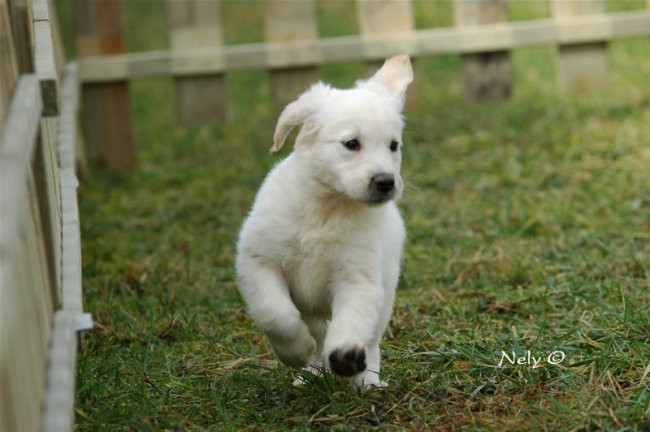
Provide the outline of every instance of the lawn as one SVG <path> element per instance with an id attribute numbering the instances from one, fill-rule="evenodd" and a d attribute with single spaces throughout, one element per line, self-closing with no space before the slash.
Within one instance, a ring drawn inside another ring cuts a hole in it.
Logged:
<path id="1" fill-rule="evenodd" d="M 96 325 L 78 359 L 76 425 L 77 431 L 160 430 L 338 430 L 619 430 L 646 431 L 650 429 L 650 61 L 650 39 L 618 41 L 611 44 L 612 85 L 609 90 L 570 98 L 556 93 L 554 51 L 551 47 L 516 50 L 512 56 L 516 87 L 512 101 L 471 104 L 462 101 L 458 57 L 419 58 L 414 71 L 421 103 L 406 114 L 403 176 L 408 185 L 399 203 L 409 234 L 393 318 L 383 344 L 383 377 L 391 387 L 362 393 L 344 379 L 307 377 L 308 385 L 292 387 L 295 372 L 278 363 L 263 336 L 253 326 L 238 295 L 234 267 L 234 244 L 242 221 L 266 172 L 290 150 L 269 154 L 275 118 L 266 71 L 229 74 L 231 118 L 224 125 L 187 130 L 176 125 L 172 79 L 135 80 L 131 86 L 138 146 L 138 167 L 129 175 L 114 177 L 94 168 L 80 188 L 85 309 L 92 313 Z M 133 50 L 165 48 L 164 9 L 154 1 L 125 2 L 128 47 Z M 241 18 L 228 24 L 225 38 L 231 43 L 257 40 L 262 10 L 251 3 L 224 2 L 227 11 Z M 351 2 L 318 2 L 323 35 L 354 33 L 354 19 L 342 10 Z M 449 24 L 449 2 L 416 2 L 417 26 Z M 367 70 L 362 63 L 324 66 L 322 78 L 339 86 L 350 86 Z M 512 2 L 509 12 L 517 20 L 549 13 L 537 3 Z"/>

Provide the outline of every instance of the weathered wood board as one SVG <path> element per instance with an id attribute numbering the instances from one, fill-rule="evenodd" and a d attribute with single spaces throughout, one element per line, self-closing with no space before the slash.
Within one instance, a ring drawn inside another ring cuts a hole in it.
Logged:
<path id="1" fill-rule="evenodd" d="M 171 50 L 180 50 L 210 47 L 219 47 L 223 44 L 221 25 L 221 12 L 220 1 L 189 0 L 185 1 L 167 0 L 167 13 L 170 30 L 170 40 Z M 214 124 L 225 121 L 227 116 L 227 89 L 225 80 L 222 74 L 204 74 L 196 76 L 187 76 L 175 78 L 175 90 L 177 115 L 182 126 L 191 127 Z"/>
<path id="2" fill-rule="evenodd" d="M 607 87 L 610 81 L 608 50 L 608 43 L 604 40 L 584 43 L 561 44 L 558 49 L 557 72 L 558 85 L 561 91 L 568 94 L 579 93 L 601 89 Z M 552 12 L 556 20 L 563 22 L 579 22 L 586 16 L 604 16 L 605 9 L 605 0 L 552 0 Z"/>
<path id="3" fill-rule="evenodd" d="M 509 51 L 503 50 L 496 50 L 487 52 L 463 54 L 461 68 L 465 98 L 471 101 L 508 99 L 512 93 L 512 75 Z M 503 0 L 455 0 L 455 17 L 456 25 L 460 27 L 466 26 L 471 27 L 481 26 L 487 24 L 507 22 L 507 15 L 506 6 Z"/>
<path id="4" fill-rule="evenodd" d="M 315 64 L 368 60 L 381 60 L 397 52 L 410 52 L 414 57 L 430 55 L 475 53 L 501 51 L 531 46 L 559 44 L 568 45 L 623 38 L 650 36 L 650 9 L 627 12 L 609 13 L 605 15 L 587 16 L 576 21 L 548 19 L 448 28 L 419 29 L 413 32 L 372 36 L 357 35 L 327 38 L 304 42 L 296 41 L 225 46 L 221 49 L 198 49 L 177 53 L 170 51 L 155 51 L 103 57 L 91 57 L 80 59 L 79 75 L 82 82 L 103 82 L 157 76 L 193 75 L 264 68 L 279 69 L 311 67 Z"/>
<path id="5" fill-rule="evenodd" d="M 374 36 L 391 34 L 395 35 L 402 34 L 411 34 L 415 29 L 415 24 L 412 4 L 410 1 L 396 0 L 377 1 L 375 0 L 357 0 L 357 14 L 361 36 L 370 37 Z M 416 107 L 419 103 L 419 94 L 416 80 L 409 87 L 407 92 L 406 105 L 407 109 Z M 372 74 L 381 66 L 382 60 L 369 63 L 369 73 Z M 412 50 L 400 50 L 401 47 L 396 47 L 392 55 L 407 54 L 413 54 Z M 412 59 L 413 66 L 415 67 L 415 60 Z"/>
<path id="6" fill-rule="evenodd" d="M 299 41 L 303 47 L 290 55 L 294 60 L 298 58 L 301 64 L 297 67 L 286 68 L 280 67 L 271 69 L 271 87 L 275 110 L 279 112 L 285 106 L 311 85 L 319 80 L 319 72 L 317 66 L 321 61 L 315 48 L 318 37 L 318 33 L 314 0 L 265 0 L 265 37 L 267 42 L 272 43 L 294 42 Z M 272 63 L 280 60 L 270 52 L 262 54 Z"/>
<path id="7" fill-rule="evenodd" d="M 53 308 L 46 251 L 32 163 L 32 156 L 39 138 L 40 120 L 42 105 L 39 80 L 35 75 L 22 75 L 13 94 L 4 119 L 5 128 L 0 136 L 0 245 L 0 285 L 2 289 L 2 299 L 0 303 L 0 401 L 2 408 L 0 419 L 0 429 L 8 431 L 36 430 L 40 428 L 40 415 L 44 386 L 45 367 Z"/>
<path id="8" fill-rule="evenodd" d="M 135 163 L 135 140 L 133 128 L 133 116 L 129 92 L 128 82 L 124 79 L 103 83 L 88 83 L 82 86 L 83 124 L 85 140 L 88 146 L 88 156 L 91 161 L 105 166 L 108 171 L 122 173 L 130 171 Z M 111 0 L 98 0 L 94 1 L 74 1 L 77 41 L 77 52 L 80 57 L 95 55 L 107 55 L 123 53 L 125 49 L 120 2 Z"/>

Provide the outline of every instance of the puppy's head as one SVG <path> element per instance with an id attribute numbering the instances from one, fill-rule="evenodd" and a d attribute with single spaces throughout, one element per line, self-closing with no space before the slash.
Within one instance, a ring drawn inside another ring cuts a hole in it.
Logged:
<path id="1" fill-rule="evenodd" d="M 296 126 L 302 126 L 296 141 L 295 150 L 305 169 L 318 183 L 330 191 L 367 204 L 380 204 L 400 197 L 403 189 L 403 183 L 400 172 L 403 121 L 401 113 L 404 105 L 406 88 L 414 79 L 409 57 L 403 55 L 388 59 L 373 77 L 365 81 L 359 81 L 354 88 L 345 90 L 335 89 L 323 83 L 316 84 L 287 106 L 281 114 L 276 127 L 272 151 L 280 150 L 291 130 Z"/>

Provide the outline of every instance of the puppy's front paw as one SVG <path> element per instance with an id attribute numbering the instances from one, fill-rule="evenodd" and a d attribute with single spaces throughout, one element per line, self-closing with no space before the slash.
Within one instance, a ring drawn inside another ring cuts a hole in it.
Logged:
<path id="1" fill-rule="evenodd" d="M 346 377 L 351 377 L 366 369 L 366 358 L 365 347 L 358 345 L 348 348 L 337 348 L 332 350 L 328 358 L 330 367 L 335 374 Z"/>
<path id="2" fill-rule="evenodd" d="M 362 373 L 358 374 L 355 378 L 355 382 L 358 388 L 363 390 L 382 389 L 388 387 L 388 383 L 379 379 L 379 373 L 371 370 L 367 370 Z"/>

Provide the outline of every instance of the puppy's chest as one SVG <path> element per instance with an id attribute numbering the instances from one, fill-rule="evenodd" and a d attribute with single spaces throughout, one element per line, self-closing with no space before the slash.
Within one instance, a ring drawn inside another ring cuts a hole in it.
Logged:
<path id="1" fill-rule="evenodd" d="M 293 301 L 301 312 L 310 315 L 329 316 L 331 312 L 331 289 L 336 273 L 340 271 L 340 259 L 342 245 L 340 239 L 325 235 L 318 235 L 312 231 L 308 234 L 304 233 L 292 239 L 288 254 L 283 263 L 283 273 L 289 287 Z"/>

